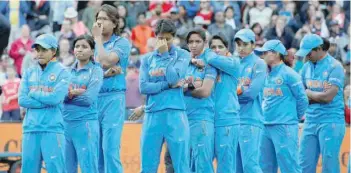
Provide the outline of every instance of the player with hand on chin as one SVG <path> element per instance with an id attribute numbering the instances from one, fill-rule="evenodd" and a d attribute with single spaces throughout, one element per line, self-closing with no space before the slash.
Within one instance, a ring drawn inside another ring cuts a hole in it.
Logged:
<path id="1" fill-rule="evenodd" d="M 101 7 L 96 14 L 96 22 L 93 26 L 92 33 L 95 43 L 95 60 L 100 63 L 104 71 L 104 76 L 103 83 L 98 96 L 98 109 L 99 115 L 98 115 L 100 127 L 100 143 L 99 166 L 99 172 L 102 173 L 123 172 L 122 164 L 120 158 L 120 147 L 122 131 L 124 123 L 125 111 L 125 94 L 126 86 L 125 75 L 131 48 L 131 45 L 128 40 L 118 35 L 119 31 L 118 13 L 116 8 L 107 4 L 101 6 Z"/>
<path id="2" fill-rule="evenodd" d="M 190 56 L 188 52 L 173 45 L 173 40 L 176 32 L 176 28 L 171 20 L 162 19 L 157 22 L 155 32 L 157 40 L 156 45 L 156 50 L 143 58 L 141 61 L 139 84 L 140 92 L 146 96 L 145 114 L 143 123 L 141 141 L 141 173 L 153 173 L 157 172 L 163 143 L 166 142 L 173 162 L 173 166 L 176 173 L 189 173 L 189 126 L 185 111 L 186 107 L 184 100 L 183 88 L 185 76 L 189 62 Z"/>

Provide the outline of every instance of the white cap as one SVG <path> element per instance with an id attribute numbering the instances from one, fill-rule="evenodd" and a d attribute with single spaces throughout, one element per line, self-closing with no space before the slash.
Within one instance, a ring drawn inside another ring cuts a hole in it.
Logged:
<path id="1" fill-rule="evenodd" d="M 69 9 L 68 7 L 64 13 L 64 17 L 66 18 L 70 18 L 68 19 L 74 18 L 78 16 L 78 13 L 75 8 L 71 7 L 69 7 Z"/>

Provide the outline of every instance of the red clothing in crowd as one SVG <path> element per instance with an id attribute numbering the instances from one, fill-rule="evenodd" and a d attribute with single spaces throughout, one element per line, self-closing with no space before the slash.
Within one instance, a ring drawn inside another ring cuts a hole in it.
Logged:
<path id="1" fill-rule="evenodd" d="M 19 88 L 20 84 L 20 79 L 18 78 L 13 79 L 15 80 L 6 80 L 3 86 L 2 87 L 2 93 L 4 97 L 3 101 L 2 106 L 3 111 L 8 111 L 15 110 L 20 108 L 18 103 L 18 99 L 14 99 L 9 102 L 10 103 L 5 103 L 5 100 L 12 96 L 17 95 L 18 93 Z"/>
<path id="2" fill-rule="evenodd" d="M 29 39 L 28 40 L 26 43 L 23 42 L 21 38 L 20 38 L 16 40 L 11 44 L 11 48 L 9 52 L 9 56 L 14 60 L 14 62 L 16 69 L 17 74 L 21 75 L 21 70 L 23 58 L 24 58 L 25 54 L 21 55 L 19 52 L 19 51 L 21 48 L 25 50 L 26 51 L 31 51 L 32 49 L 31 47 L 33 43 L 33 40 Z"/>
<path id="3" fill-rule="evenodd" d="M 150 26 L 144 25 L 137 25 L 136 27 L 132 29 L 131 39 L 134 45 L 140 50 L 140 54 L 144 54 L 147 53 L 147 40 L 152 37 L 155 37 L 155 33 L 154 33 L 152 28 Z"/>
<path id="4" fill-rule="evenodd" d="M 202 18 L 206 21 L 211 21 L 212 20 L 213 12 L 211 11 L 208 13 L 207 14 L 201 13 L 201 12 L 200 10 L 197 14 L 197 16 L 199 16 L 204 17 Z"/>
<path id="5" fill-rule="evenodd" d="M 174 3 L 172 2 L 161 2 L 162 3 L 161 7 L 162 5 L 162 13 L 167 13 L 174 5 Z M 149 10 L 151 11 L 155 9 L 156 7 L 160 2 L 154 2 L 150 2 L 149 6 Z"/>
<path id="6" fill-rule="evenodd" d="M 344 112 L 345 116 L 345 120 L 347 124 L 350 124 L 350 109 L 346 104 L 345 106 Z"/>

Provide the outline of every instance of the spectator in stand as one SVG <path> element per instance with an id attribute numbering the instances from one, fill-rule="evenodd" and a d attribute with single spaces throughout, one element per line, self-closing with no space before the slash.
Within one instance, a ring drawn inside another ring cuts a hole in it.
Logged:
<path id="1" fill-rule="evenodd" d="M 37 33 L 48 33 L 52 31 L 52 30 L 49 25 L 50 25 L 49 16 L 48 18 L 50 11 L 50 2 L 45 0 L 39 0 L 37 1 L 27 1 L 29 8 L 29 10 L 26 17 L 27 21 L 27 23 L 29 26 L 32 32 L 32 36 L 35 37 L 39 34 Z"/>
<path id="2" fill-rule="evenodd" d="M 142 105 L 143 103 L 143 98 L 139 91 L 139 72 L 138 68 L 140 68 L 134 63 L 130 63 L 128 66 L 127 70 L 126 79 L 126 103 L 126 108 L 129 109 L 133 109 L 138 107 Z"/>
<path id="3" fill-rule="evenodd" d="M 187 19 L 187 13 L 185 7 L 181 5 L 178 6 L 179 18 L 182 23 L 184 27 L 190 27 L 192 23 L 192 21 Z"/>
<path id="4" fill-rule="evenodd" d="M 148 25 L 152 27 L 155 31 L 156 24 L 158 20 L 162 19 L 162 8 L 161 4 L 157 4 L 155 8 L 151 11 L 152 16 L 147 20 Z"/>
<path id="5" fill-rule="evenodd" d="M 277 20 L 276 26 L 272 28 L 270 28 L 266 34 L 265 38 L 268 40 L 276 39 L 280 40 L 287 49 L 289 49 L 291 48 L 291 44 L 294 38 L 294 32 L 287 26 L 286 25 L 286 18 L 283 16 L 279 16 Z"/>
<path id="6" fill-rule="evenodd" d="M 237 20 L 234 15 L 235 13 L 234 8 L 232 6 L 228 6 L 225 10 L 224 12 L 225 16 L 226 24 L 230 25 L 235 32 L 240 29 L 242 28 L 240 20 L 241 19 Z"/>
<path id="7" fill-rule="evenodd" d="M 279 14 L 287 17 L 287 26 L 288 26 L 295 32 L 300 28 L 302 27 L 302 24 L 300 15 L 297 13 L 296 8 L 296 3 L 291 1 L 291 2 L 284 3 L 284 9 L 282 9 L 279 13 Z"/>
<path id="8" fill-rule="evenodd" d="M 72 24 L 70 20 L 64 20 L 62 24 L 62 28 L 60 33 L 58 33 L 58 36 L 59 40 L 64 39 L 65 39 L 69 40 L 70 44 L 71 50 L 73 50 L 73 42 L 76 37 L 76 35 L 73 30 L 72 28 Z"/>
<path id="9" fill-rule="evenodd" d="M 350 125 L 350 109 L 351 105 L 350 92 L 350 85 L 348 84 L 344 89 L 344 97 L 345 113 L 345 119 L 346 123 Z"/>
<path id="10" fill-rule="evenodd" d="M 220 33 L 221 32 L 227 38 L 228 38 L 229 43 L 228 46 L 230 52 L 232 53 L 234 50 L 234 32 L 231 26 L 225 23 L 224 12 L 220 11 L 219 11 L 215 13 L 215 23 L 211 24 L 208 28 L 208 32 L 212 35 L 216 35 Z"/>
<path id="11" fill-rule="evenodd" d="M 128 28 L 132 28 L 130 26 L 132 25 L 129 23 L 133 23 L 132 19 L 131 19 L 130 15 L 127 10 L 127 9 L 124 5 L 120 4 L 118 4 L 117 7 L 118 13 L 120 18 L 124 18 L 125 20 L 125 24 Z M 133 28 L 135 26 L 134 24 Z"/>
<path id="12" fill-rule="evenodd" d="M 96 13 L 98 8 L 101 6 L 102 2 L 102 0 L 90 0 L 87 5 L 87 6 L 84 10 L 82 16 L 82 20 L 86 27 L 90 30 L 92 29 L 93 24 L 95 21 L 95 13 Z"/>
<path id="13" fill-rule="evenodd" d="M 120 17 L 119 20 L 119 29 L 121 33 L 125 33 L 124 32 L 129 34 L 130 36 L 132 34 L 130 28 L 128 28 L 128 26 L 126 24 L 126 19 L 122 17 Z"/>
<path id="14" fill-rule="evenodd" d="M 30 29 L 28 25 L 24 25 L 22 26 L 21 37 L 14 41 L 11 45 L 10 52 L 9 50 L 9 55 L 14 61 L 14 62 L 16 69 L 18 75 L 21 76 L 22 64 L 23 58 L 26 54 L 32 50 L 31 45 L 32 47 L 33 41 L 30 37 Z"/>
<path id="15" fill-rule="evenodd" d="M 206 22 L 202 16 L 195 16 L 193 20 L 194 24 L 194 28 L 201 28 L 206 30 L 208 28 L 209 22 Z"/>
<path id="16" fill-rule="evenodd" d="M 300 13 L 301 19 L 303 24 L 307 23 L 311 23 L 311 21 L 313 17 L 316 13 L 316 11 L 320 10 L 320 6 L 319 1 L 309 0 L 308 2 L 304 2 L 304 3 L 301 8 Z"/>
<path id="17" fill-rule="evenodd" d="M 311 28 L 311 32 L 314 34 L 316 34 L 324 38 L 328 38 L 330 34 L 324 18 L 324 15 L 322 11 L 318 11 L 314 14 L 313 15 L 311 21 L 310 19 Z"/>
<path id="18" fill-rule="evenodd" d="M 27 23 L 26 18 L 27 17 L 25 17 L 29 10 L 29 8 L 27 2 L 28 1 L 14 1 L 7 0 L 3 1 L 0 1 L 0 13 L 4 15 L 10 22 L 12 27 L 23 27 L 21 26 Z"/>
<path id="19" fill-rule="evenodd" d="M 7 0 L 3 1 L 0 1 L 0 13 L 1 13 L 10 21 L 11 27 L 11 33 L 9 39 L 9 43 L 11 43 L 16 39 L 17 39 L 20 34 L 21 27 L 25 24 L 27 24 L 26 17 L 27 14 L 29 10 L 28 3 L 25 1 L 12 1 Z"/>
<path id="20" fill-rule="evenodd" d="M 252 8 L 254 8 L 255 3 L 253 2 L 255 1 L 246 1 L 246 3 L 244 3 L 242 9 L 244 10 L 242 10 L 243 12 L 242 17 L 243 15 L 242 20 L 243 24 L 245 27 L 249 27 L 250 20 L 250 16 L 249 13 Z"/>
<path id="21" fill-rule="evenodd" d="M 66 67 L 71 67 L 75 61 L 75 58 L 71 52 L 70 54 L 70 45 L 69 40 L 65 39 L 61 39 L 59 42 L 59 52 L 57 58 L 59 62 L 61 62 L 62 65 Z"/>
<path id="22" fill-rule="evenodd" d="M 71 7 L 69 9 L 68 7 L 64 13 L 65 20 L 66 19 L 71 21 L 73 31 L 77 37 L 85 34 L 90 33 L 88 29 L 82 21 L 78 21 L 78 12 L 74 9 L 76 8 Z"/>
<path id="23" fill-rule="evenodd" d="M 199 10 L 200 8 L 200 1 L 190 0 L 188 1 L 181 1 L 179 2 L 179 6 L 183 6 L 186 12 L 187 18 L 190 19 L 194 18 Z"/>
<path id="24" fill-rule="evenodd" d="M 225 11 L 228 7 L 232 7 L 234 12 L 234 18 L 235 20 L 240 22 L 241 20 L 242 15 L 241 14 L 241 10 L 239 5 L 238 2 L 229 0 L 220 1 L 214 0 L 210 0 L 211 6 L 213 7 L 214 13 L 218 12 L 219 11 Z"/>
<path id="25" fill-rule="evenodd" d="M 127 26 L 130 28 L 134 28 L 137 24 L 137 15 L 140 13 L 146 13 L 147 11 L 147 7 L 146 2 L 142 1 L 129 1 L 127 4 L 128 17 L 130 18 L 130 22 L 127 18 Z"/>
<path id="26" fill-rule="evenodd" d="M 331 12 L 330 12 L 328 17 L 326 18 L 330 20 L 336 21 L 340 28 L 343 28 L 344 26 L 346 17 L 344 12 L 340 5 L 337 3 L 335 3 L 332 8 Z"/>
<path id="27" fill-rule="evenodd" d="M 256 0 L 255 3 L 255 7 L 253 8 L 249 11 L 250 23 L 249 22 L 250 26 L 251 26 L 255 23 L 259 22 L 263 29 L 264 28 L 267 26 L 268 26 L 270 20 L 273 13 L 273 10 L 270 8 L 265 6 L 265 1 L 263 0 Z"/>
<path id="28" fill-rule="evenodd" d="M 267 1 L 266 0 L 265 5 L 270 8 L 274 11 L 278 11 L 278 10 L 283 8 L 283 3 L 285 2 L 284 0 L 282 4 L 282 1 Z"/>
<path id="29" fill-rule="evenodd" d="M 23 59 L 22 64 L 21 74 L 23 74 L 24 73 L 26 69 L 30 68 L 37 64 L 37 54 L 35 53 L 38 53 L 34 50 L 31 52 L 26 54 Z"/>
<path id="30" fill-rule="evenodd" d="M 342 56 L 341 54 L 341 50 L 338 46 L 337 43 L 337 39 L 336 39 L 332 37 L 330 39 L 329 37 L 330 46 L 328 52 L 331 56 L 338 60 L 338 61 L 343 62 Z"/>
<path id="31" fill-rule="evenodd" d="M 175 6 L 174 2 L 168 1 L 150 1 L 149 6 L 149 11 L 151 11 L 159 5 L 160 5 L 162 9 L 162 13 L 161 14 L 162 18 L 166 18 L 170 17 L 170 13 L 172 8 Z"/>
<path id="32" fill-rule="evenodd" d="M 205 24 L 209 25 L 211 22 L 213 14 L 213 11 L 211 9 L 210 2 L 206 1 L 201 1 L 200 4 L 200 10 L 198 11 L 196 16 L 200 16 L 203 17 L 204 21 Z"/>
<path id="33" fill-rule="evenodd" d="M 350 25 L 349 25 L 346 30 L 347 33 L 342 36 L 344 37 L 340 37 L 337 42 L 338 46 L 341 50 L 342 56 L 342 60 L 343 64 L 345 64 L 350 63 L 350 59 L 347 58 L 347 52 L 349 52 L 350 48 L 350 35 L 351 29 Z"/>
<path id="34" fill-rule="evenodd" d="M 332 38 L 338 39 L 342 37 L 346 37 L 346 35 L 342 30 L 342 29 L 338 23 L 339 22 L 335 20 L 331 20 L 329 24 L 330 36 Z"/>
<path id="35" fill-rule="evenodd" d="M 184 21 L 180 16 L 181 16 L 179 12 L 179 8 L 175 7 L 173 7 L 170 11 L 170 17 L 171 21 L 175 24 L 176 28 L 180 28 L 183 25 Z"/>
<path id="36" fill-rule="evenodd" d="M 255 33 L 256 47 L 262 47 L 264 43 L 266 40 L 263 36 L 263 30 L 260 24 L 258 23 L 256 23 L 252 25 L 251 30 Z"/>
<path id="37" fill-rule="evenodd" d="M 20 111 L 20 107 L 18 104 L 18 92 L 20 83 L 20 79 L 16 76 L 16 72 L 14 67 L 8 67 L 6 70 L 7 79 L 2 87 L 3 97 L 2 104 L 3 116 L 2 114 L 1 120 L 10 121 L 17 121 L 21 120 Z"/>
<path id="38" fill-rule="evenodd" d="M 302 26 L 303 27 L 299 29 L 296 33 L 294 37 L 294 39 L 292 43 L 291 47 L 295 48 L 299 48 L 300 43 L 302 39 L 305 36 L 303 35 L 310 34 L 311 34 L 311 32 L 310 28 L 308 24 L 306 24 Z"/>
<path id="39" fill-rule="evenodd" d="M 132 30 L 131 39 L 134 45 L 139 49 L 141 54 L 143 54 L 147 53 L 147 44 L 146 46 L 147 40 L 151 37 L 155 37 L 155 35 L 151 27 L 147 25 L 146 20 L 146 15 L 145 13 L 142 13 L 138 14 L 138 25 L 134 28 Z"/>
<path id="40" fill-rule="evenodd" d="M 75 6 L 74 5 L 74 0 L 66 0 L 64 1 L 50 1 L 51 4 L 50 4 L 52 8 L 51 7 L 53 17 L 52 22 L 53 20 L 53 28 L 52 28 L 54 33 L 61 30 L 62 24 L 62 23 L 64 20 L 64 13 L 62 12 L 66 11 L 67 8 Z"/>

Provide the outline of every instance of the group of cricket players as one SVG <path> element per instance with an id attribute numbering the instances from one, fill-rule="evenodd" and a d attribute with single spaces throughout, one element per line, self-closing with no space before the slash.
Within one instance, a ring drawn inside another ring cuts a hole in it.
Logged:
<path id="1" fill-rule="evenodd" d="M 141 57 L 139 82 L 140 93 L 146 96 L 141 137 L 140 141 L 141 173 L 157 173 L 162 147 L 165 142 L 167 150 L 166 158 L 167 172 L 186 173 L 277 173 L 278 169 L 283 173 L 315 173 L 319 156 L 322 155 L 322 173 L 340 173 L 339 154 L 345 131 L 343 95 L 344 81 L 344 70 L 342 65 L 328 53 L 329 45 L 328 41 L 315 34 L 305 35 L 295 56 L 306 58 L 306 62 L 299 74 L 286 64 L 287 50 L 279 40 L 269 40 L 260 48 L 255 47 L 255 35 L 251 29 L 241 29 L 235 35 L 235 50 L 233 54 L 229 52 L 227 38 L 221 34 L 208 37 L 203 29 L 195 28 L 188 33 L 186 40 L 189 51 L 177 47 L 173 43 L 177 29 L 171 20 L 162 19 L 157 22 L 155 30 L 156 40 L 156 50 Z M 125 118 L 125 96 L 126 84 L 125 77 L 131 46 L 129 41 L 118 34 L 118 15 L 116 7 L 103 5 L 96 14 L 96 21 L 91 31 L 92 35 L 83 35 L 76 38 L 73 44 L 76 61 L 71 68 L 65 68 L 55 58 L 59 43 L 53 35 L 45 34 L 38 36 L 32 47 L 36 52 L 38 61 L 34 67 L 26 69 L 22 79 L 19 94 L 19 105 L 27 109 L 23 124 L 22 173 L 39 173 L 44 163 L 48 173 L 76 173 L 79 166 L 82 173 L 122 173 L 123 169 L 120 154 L 121 135 Z M 299 140 L 299 121 L 305 117 L 302 134 Z M 218 164 L 214 171 L 214 160 Z"/>

